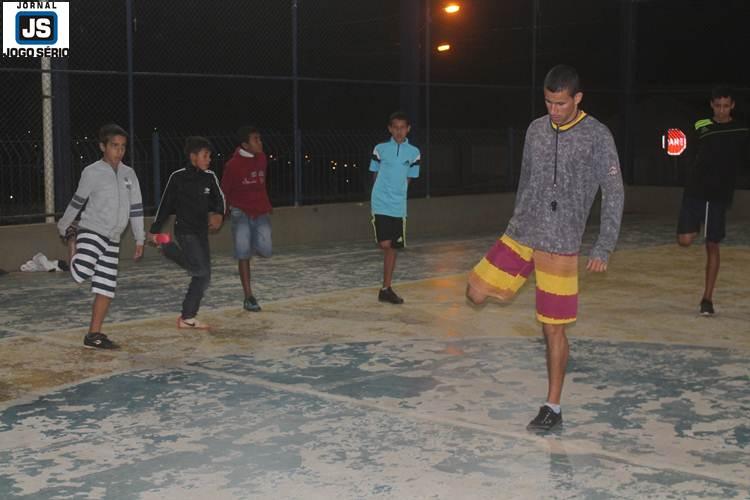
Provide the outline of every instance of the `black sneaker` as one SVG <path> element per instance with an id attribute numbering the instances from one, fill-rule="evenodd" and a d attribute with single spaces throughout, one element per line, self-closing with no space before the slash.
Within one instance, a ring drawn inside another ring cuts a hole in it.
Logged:
<path id="1" fill-rule="evenodd" d="M 387 287 L 389 288 L 379 290 L 378 299 L 381 302 L 387 302 L 393 304 L 403 304 L 404 300 L 393 291 L 391 287 Z"/>
<path id="2" fill-rule="evenodd" d="M 535 431 L 539 430 L 548 431 L 562 424 L 562 412 L 556 414 L 553 409 L 546 405 L 541 406 L 538 414 L 527 426 L 527 430 L 531 431 Z"/>
<path id="3" fill-rule="evenodd" d="M 261 308 L 257 301 L 253 295 L 245 298 L 243 306 L 245 310 L 253 312 L 257 312 L 261 311 Z"/>
<path id="4" fill-rule="evenodd" d="M 705 316 L 713 316 L 715 313 L 712 301 L 704 298 L 700 304 L 700 315 Z"/>
<path id="5" fill-rule="evenodd" d="M 84 347 L 88 348 L 109 349 L 117 349 L 120 347 L 110 340 L 109 340 L 107 336 L 101 333 L 88 333 L 84 338 Z"/>

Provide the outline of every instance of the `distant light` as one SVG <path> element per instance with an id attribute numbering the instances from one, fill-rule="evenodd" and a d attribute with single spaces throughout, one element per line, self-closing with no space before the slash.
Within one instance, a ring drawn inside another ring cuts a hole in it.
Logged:
<path id="1" fill-rule="evenodd" d="M 444 7 L 444 11 L 449 14 L 453 14 L 458 12 L 461 8 L 460 5 L 454 3 L 450 3 L 452 4 L 449 4 Z"/>
<path id="2" fill-rule="evenodd" d="M 447 43 L 443 44 L 441 44 L 437 46 L 437 51 L 440 52 L 446 52 L 450 50 L 451 50 L 451 45 Z"/>
<path id="3" fill-rule="evenodd" d="M 13 200 L 14 198 L 14 196 L 12 195 L 10 195 L 10 199 Z"/>

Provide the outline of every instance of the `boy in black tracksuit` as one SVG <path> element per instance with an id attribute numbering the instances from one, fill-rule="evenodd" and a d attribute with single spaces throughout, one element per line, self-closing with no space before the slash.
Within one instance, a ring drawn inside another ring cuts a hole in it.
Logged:
<path id="1" fill-rule="evenodd" d="M 187 270 L 192 277 L 182 307 L 182 312 L 177 321 L 177 328 L 198 329 L 209 329 L 208 325 L 199 321 L 196 317 L 203 296 L 210 282 L 210 254 L 207 231 L 220 229 L 226 209 L 225 198 L 216 175 L 209 168 L 212 148 L 209 141 L 202 137 L 187 137 L 185 151 L 190 161 L 190 165 L 173 173 L 169 179 L 148 236 L 149 240 L 160 246 L 163 254 Z M 158 233 L 169 215 L 176 214 L 174 229 L 176 241 L 165 243 L 159 239 Z"/>
<path id="2" fill-rule="evenodd" d="M 719 244 L 725 236 L 726 212 L 731 205 L 738 170 L 748 163 L 749 128 L 746 124 L 733 118 L 732 113 L 736 103 L 731 88 L 719 86 L 713 89 L 710 103 L 714 117 L 696 121 L 695 127 L 695 152 L 691 175 L 686 184 L 677 228 L 678 242 L 681 246 L 689 246 L 697 236 L 699 229 L 703 224 L 707 259 L 705 274 L 705 287 L 699 310 L 701 315 L 710 316 L 714 314 L 713 293 L 718 275 L 720 260 Z"/>

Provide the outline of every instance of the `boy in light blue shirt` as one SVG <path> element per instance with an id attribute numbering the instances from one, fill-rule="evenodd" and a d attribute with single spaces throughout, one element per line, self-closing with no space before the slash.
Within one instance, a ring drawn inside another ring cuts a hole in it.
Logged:
<path id="1" fill-rule="evenodd" d="M 388 129 L 391 135 L 391 141 L 375 145 L 369 170 L 374 173 L 374 184 L 371 197 L 372 222 L 377 243 L 384 253 L 383 286 L 378 295 L 379 301 L 402 305 L 403 299 L 392 290 L 391 285 L 397 254 L 396 250 L 406 245 L 407 194 L 409 182 L 419 176 L 420 150 L 409 144 L 407 137 L 410 130 L 409 120 L 405 113 L 398 111 L 390 115 Z"/>

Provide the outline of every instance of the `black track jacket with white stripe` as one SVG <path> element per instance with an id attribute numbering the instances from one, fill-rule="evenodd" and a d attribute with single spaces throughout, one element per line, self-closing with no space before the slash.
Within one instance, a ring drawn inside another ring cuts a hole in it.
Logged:
<path id="1" fill-rule="evenodd" d="M 173 172 L 169 179 L 158 208 L 156 216 L 150 229 L 150 233 L 159 233 L 169 215 L 176 214 L 174 230 L 178 234 L 192 234 L 203 235 L 208 233 L 208 214 L 212 212 L 222 214 L 226 213 L 226 202 L 217 177 L 213 171 L 209 170 L 203 171 L 192 165 Z"/>
<path id="2" fill-rule="evenodd" d="M 694 158 L 691 171 L 688 172 L 688 180 L 686 184 L 686 195 L 701 200 L 731 203 L 736 185 L 736 179 L 740 170 L 747 165 L 750 159 L 750 130 L 747 124 L 735 119 L 725 123 L 719 123 L 710 118 L 699 120 L 695 123 L 695 132 L 688 142 L 689 153 L 693 154 Z"/>

